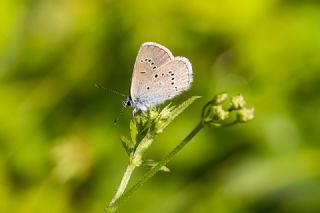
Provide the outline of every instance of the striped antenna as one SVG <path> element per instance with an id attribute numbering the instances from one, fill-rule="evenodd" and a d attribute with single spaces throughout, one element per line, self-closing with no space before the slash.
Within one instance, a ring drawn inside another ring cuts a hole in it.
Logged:
<path id="1" fill-rule="evenodd" d="M 124 94 L 119 92 L 105 87 L 101 85 L 96 83 L 95 86 L 96 88 L 104 90 L 108 92 L 109 92 L 119 95 L 123 97 L 127 97 L 128 96 Z"/>
<path id="2" fill-rule="evenodd" d="M 117 124 L 119 120 L 123 114 L 124 110 L 124 108 L 126 107 L 122 106 L 118 115 L 116 118 L 116 120 L 115 118 L 113 124 L 116 125 L 117 125 Z"/>
<path id="3" fill-rule="evenodd" d="M 127 97 L 128 96 L 124 94 L 119 92 L 105 87 L 101 85 L 96 83 L 95 86 L 96 87 L 99 89 L 105 90 L 105 91 L 113 93 L 119 95 L 123 97 Z M 118 125 L 117 124 L 124 111 L 125 106 L 123 104 L 121 108 L 121 109 L 118 115 L 114 121 L 114 123 L 113 121 L 114 125 Z"/>

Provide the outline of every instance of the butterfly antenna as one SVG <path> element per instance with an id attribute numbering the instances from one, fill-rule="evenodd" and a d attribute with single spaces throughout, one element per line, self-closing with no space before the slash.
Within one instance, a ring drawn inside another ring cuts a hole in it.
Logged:
<path id="1" fill-rule="evenodd" d="M 119 92 L 105 87 L 101 85 L 96 83 L 95 86 L 96 88 L 104 90 L 108 92 L 109 92 L 119 95 L 123 97 L 124 97 L 128 96 L 124 94 Z"/>
<path id="2" fill-rule="evenodd" d="M 113 124 L 116 125 L 117 125 L 118 122 L 120 118 L 123 114 L 125 107 L 126 106 L 122 106 L 118 115 L 116 118 L 116 120 L 115 118 Z"/>

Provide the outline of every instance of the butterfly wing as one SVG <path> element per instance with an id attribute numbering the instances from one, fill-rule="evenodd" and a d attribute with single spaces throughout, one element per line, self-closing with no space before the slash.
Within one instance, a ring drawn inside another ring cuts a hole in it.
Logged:
<path id="1" fill-rule="evenodd" d="M 193 80 L 192 73 L 192 68 L 191 64 L 187 58 L 181 57 L 177 57 L 172 60 L 162 65 L 153 71 L 143 74 L 143 78 L 136 82 L 137 89 L 135 92 L 135 96 L 133 99 L 138 109 L 144 110 L 150 107 L 155 106 L 173 98 L 178 95 L 182 92 L 189 89 Z"/>
<path id="2" fill-rule="evenodd" d="M 174 59 L 174 57 L 170 51 L 165 47 L 159 44 L 152 42 L 147 42 L 142 44 L 137 55 L 132 76 L 131 86 L 130 91 L 130 95 L 133 101 L 139 97 L 140 92 L 143 88 L 143 82 L 145 82 L 151 74 L 155 72 L 156 69 Z"/>

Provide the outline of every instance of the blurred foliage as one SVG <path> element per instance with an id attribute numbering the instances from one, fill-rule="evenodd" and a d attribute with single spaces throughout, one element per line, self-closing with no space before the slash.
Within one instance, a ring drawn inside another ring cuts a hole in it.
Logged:
<path id="1" fill-rule="evenodd" d="M 0 9 L 0 183 L 0 212 L 67 212 L 101 212 L 116 190 L 128 159 L 119 139 L 121 135 L 129 134 L 129 121 L 131 114 L 129 109 L 116 127 L 112 125 L 121 105 L 121 98 L 96 89 L 93 84 L 100 83 L 106 87 L 123 91 L 128 91 L 135 56 L 141 43 L 149 40 L 165 45 L 176 55 L 186 56 L 193 63 L 194 81 L 193 88 L 176 101 L 192 95 L 201 95 L 204 99 L 197 102 L 181 116 L 157 139 L 149 153 L 160 159 L 187 134 L 199 119 L 201 106 L 216 93 L 225 91 L 231 94 L 242 93 L 256 109 L 256 119 L 249 124 L 218 131 L 206 130 L 196 137 L 170 164 L 171 172 L 157 175 L 120 208 L 119 212 L 293 212 L 320 212 L 320 106 L 320 3 L 314 0 L 299 1 L 277 0 L 224 0 L 173 1 L 107 0 L 64 0 L 3 0 Z"/>

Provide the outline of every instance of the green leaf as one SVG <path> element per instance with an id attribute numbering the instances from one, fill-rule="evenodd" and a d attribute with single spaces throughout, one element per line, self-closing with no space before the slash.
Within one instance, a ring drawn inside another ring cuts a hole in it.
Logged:
<path id="1" fill-rule="evenodd" d="M 138 135 L 138 130 L 136 125 L 131 119 L 130 124 L 130 131 L 131 139 L 133 143 L 133 145 L 134 147 L 136 143 L 137 133 Z"/>
<path id="2" fill-rule="evenodd" d="M 160 114 L 162 118 L 165 118 L 164 122 L 159 126 L 158 127 L 158 132 L 162 132 L 174 119 L 186 109 L 196 100 L 202 97 L 200 96 L 193 96 L 191 97 L 179 105 L 175 107 L 176 106 L 171 106 L 170 108 L 170 104 L 165 107 L 161 112 Z"/>
<path id="3" fill-rule="evenodd" d="M 191 97 L 176 107 L 175 108 L 172 112 L 172 115 L 170 119 L 172 120 L 174 119 L 187 108 L 196 100 L 202 97 L 200 96 L 193 96 Z"/>
<path id="4" fill-rule="evenodd" d="M 134 148 L 134 145 L 132 141 L 126 137 L 125 136 L 121 136 L 120 139 L 124 148 L 130 158 L 130 156 Z"/>

